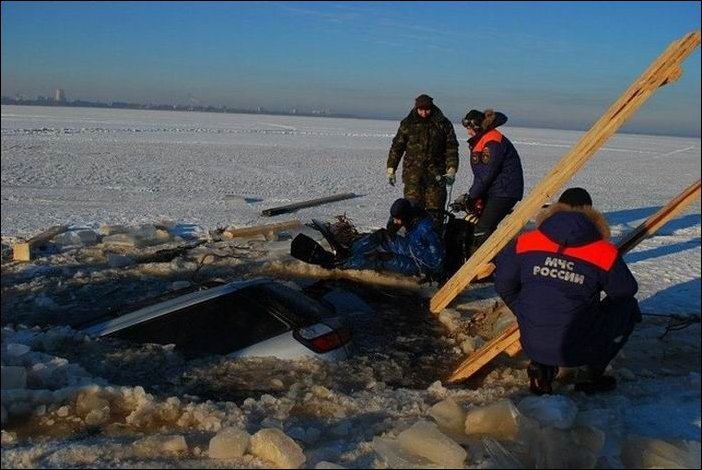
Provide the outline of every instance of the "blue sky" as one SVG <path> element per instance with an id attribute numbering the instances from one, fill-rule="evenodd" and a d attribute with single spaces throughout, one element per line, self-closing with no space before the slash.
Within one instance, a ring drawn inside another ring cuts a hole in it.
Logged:
<path id="1" fill-rule="evenodd" d="M 515 126 L 587 129 L 630 84 L 673 40 L 700 28 L 700 2 L 187 2 L 2 2 L 2 95 L 50 96 L 57 87 L 65 89 L 68 99 L 218 105 L 310 110 L 323 109 L 366 117 L 399 119 L 406 115 L 418 93 L 429 93 L 444 113 L 456 123 L 471 108 L 493 107 L 506 113 Z M 686 60 L 682 79 L 659 90 L 626 126 L 626 131 L 700 136 L 700 47 Z"/>

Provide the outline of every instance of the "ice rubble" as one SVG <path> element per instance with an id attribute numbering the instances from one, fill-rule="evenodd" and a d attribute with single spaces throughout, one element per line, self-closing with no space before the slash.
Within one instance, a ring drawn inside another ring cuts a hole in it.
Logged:
<path id="1" fill-rule="evenodd" d="M 274 394 L 261 393 L 238 406 L 231 401 L 203 402 L 174 387 L 163 394 L 147 393 L 143 386 L 120 386 L 115 365 L 146 360 L 165 368 L 172 367 L 173 355 L 165 348 L 116 351 L 69 328 L 17 328 L 3 328 L 2 370 L 3 466 L 114 465 L 115 459 L 134 459 L 147 462 L 183 463 L 207 459 L 233 461 L 245 468 L 270 464 L 293 467 L 303 465 L 318 468 L 358 467 L 427 468 L 474 466 L 567 468 L 618 464 L 619 455 L 627 465 L 679 465 L 699 455 L 699 443 L 627 440 L 610 432 L 611 419 L 595 419 L 566 396 L 529 397 L 515 403 L 502 397 L 518 398 L 524 391 L 525 378 L 522 369 L 498 368 L 488 375 L 481 390 L 446 388 L 438 381 L 424 390 L 410 390 L 397 386 L 411 362 L 402 352 L 392 351 L 346 365 L 325 367 L 309 362 L 283 366 L 272 362 L 251 362 L 253 374 L 240 362 L 205 363 L 200 371 L 193 367 L 182 375 L 201 383 L 209 375 L 212 381 L 222 380 L 222 390 L 238 377 L 253 385 L 259 381 Z M 140 242 L 135 229 L 104 229 L 108 236 L 125 235 L 110 245 L 106 260 L 110 269 L 133 268 L 145 251 L 161 248 L 157 230 L 143 229 Z M 105 436 L 100 446 L 56 450 L 49 459 L 21 448 L 26 436 L 74 436 L 100 428 Z M 157 263 L 139 266 L 140 273 L 198 270 L 213 253 L 208 249 L 196 249 L 190 258 L 176 260 L 164 267 Z M 449 309 L 438 319 L 450 333 L 462 330 L 460 314 Z M 70 239 L 71 243 L 84 243 L 84 250 L 99 259 L 105 252 L 87 250 L 97 245 L 85 234 Z M 449 344 L 473 343 L 462 348 L 475 347 L 482 339 L 458 335 L 446 339 Z M 60 308 L 52 297 L 39 295 L 33 301 L 37 308 Z M 105 356 L 106 365 L 84 368 L 81 350 L 86 358 Z M 62 282 L 97 279 L 100 272 L 63 277 Z M 28 418 L 27 426 L 15 431 L 5 430 L 6 423 Z M 128 449 L 111 443 L 116 435 L 132 444 Z M 61 247 L 70 256 L 81 257 L 74 244 Z M 172 288 L 189 288 L 191 281 L 179 280 L 171 283 Z M 60 356 L 72 349 L 78 350 L 71 360 Z M 40 289 L 42 284 L 34 278 L 29 289 Z M 53 271 L 35 266 L 37 276 Z M 500 315 L 493 326 L 512 319 Z M 101 377 L 98 371 L 111 373 L 109 381 Z M 255 446 L 244 438 L 257 435 Z M 637 446 L 647 449 L 641 456 L 635 452 Z"/>
<path id="2" fill-rule="evenodd" d="M 210 458 L 221 459 L 229 459 L 243 456 L 247 449 L 251 438 L 250 434 L 243 430 L 237 428 L 229 427 L 223 429 L 210 439 L 209 444 L 209 450 L 208 454 Z"/>
<path id="3" fill-rule="evenodd" d="M 271 462 L 279 468 L 299 468 L 306 460 L 304 453 L 298 444 L 280 430 L 275 428 L 265 428 L 260 430 L 251 437 L 250 446 L 252 454 L 260 458 Z"/>

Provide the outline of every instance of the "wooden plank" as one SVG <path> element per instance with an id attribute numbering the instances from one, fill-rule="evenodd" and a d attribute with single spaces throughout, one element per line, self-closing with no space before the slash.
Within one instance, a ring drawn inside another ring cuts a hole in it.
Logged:
<path id="1" fill-rule="evenodd" d="M 591 128 L 532 190 L 526 198 L 519 203 L 513 213 L 506 217 L 491 236 L 432 298 L 430 304 L 430 311 L 436 315 L 444 308 L 474 279 L 481 266 L 489 262 L 521 229 L 528 221 L 531 216 L 566 183 L 649 97 L 661 86 L 677 78 L 681 63 L 700 43 L 700 31 L 695 31 L 672 43 L 629 88 L 600 118 Z"/>
<path id="2" fill-rule="evenodd" d="M 520 353 L 522 349 L 521 344 L 519 339 L 514 340 L 510 345 L 505 348 L 504 352 L 508 354 L 511 357 L 513 357 Z"/>
<path id="3" fill-rule="evenodd" d="M 32 256 L 32 249 L 36 248 L 58 235 L 68 230 L 69 225 L 57 225 L 33 237 L 26 242 L 20 243 L 13 246 L 13 261 L 30 261 Z"/>
<path id="4" fill-rule="evenodd" d="M 625 253 L 629 251 L 644 239 L 654 233 L 663 226 L 692 202 L 700 197 L 701 180 L 697 180 L 652 216 L 647 219 L 635 229 L 618 242 L 620 252 Z"/>
<path id="5" fill-rule="evenodd" d="M 617 243 L 618 249 L 621 254 L 627 253 L 647 237 L 654 233 L 700 196 L 700 179 L 680 193 L 665 206 L 646 220 Z M 517 322 L 513 322 L 496 339 L 503 339 L 493 345 L 493 340 L 464 360 L 454 371 L 448 380 L 454 382 L 467 379 L 502 352 L 505 352 L 512 357 L 520 352 L 522 346 L 517 337 L 504 335 L 518 333 Z M 507 338 L 513 338 L 509 342 Z"/>
<path id="6" fill-rule="evenodd" d="M 480 280 L 486 278 L 491 275 L 494 271 L 496 267 L 494 263 L 491 262 L 480 266 L 477 270 L 475 277 L 476 280 Z"/>
<path id="7" fill-rule="evenodd" d="M 294 211 L 298 209 L 320 205 L 328 203 L 357 197 L 356 193 L 343 193 L 337 195 L 305 201 L 298 203 L 263 210 L 261 213 L 262 216 L 273 216 Z"/>
<path id="8" fill-rule="evenodd" d="M 234 228 L 226 228 L 225 233 L 232 238 L 241 237 L 248 237 L 256 235 L 263 234 L 296 228 L 302 225 L 301 221 L 296 219 L 288 221 L 250 227 Z"/>
<path id="9" fill-rule="evenodd" d="M 519 341 L 520 334 L 517 323 L 515 322 L 506 327 L 501 334 L 494 338 L 460 364 L 448 379 L 448 382 L 453 383 L 464 379 L 472 375 L 497 356 L 516 341 Z"/>

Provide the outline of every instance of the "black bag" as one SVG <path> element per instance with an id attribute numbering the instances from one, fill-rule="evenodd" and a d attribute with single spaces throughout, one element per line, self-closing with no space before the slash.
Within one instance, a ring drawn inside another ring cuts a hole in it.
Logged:
<path id="1" fill-rule="evenodd" d="M 291 255 L 295 258 L 310 264 L 318 265 L 324 268 L 331 269 L 335 266 L 335 255 L 327 251 L 318 243 L 307 235 L 302 234 L 298 234 L 291 243 Z"/>

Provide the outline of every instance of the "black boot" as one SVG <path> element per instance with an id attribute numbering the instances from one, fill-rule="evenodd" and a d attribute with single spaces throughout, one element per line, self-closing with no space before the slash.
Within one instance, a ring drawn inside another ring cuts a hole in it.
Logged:
<path id="1" fill-rule="evenodd" d="M 327 269 L 331 269 L 335 267 L 336 262 L 334 254 L 327 251 L 315 241 L 309 237 L 303 234 L 298 234 L 291 243 L 291 255 L 300 260 L 311 264 L 318 265 Z"/>
<path id="2" fill-rule="evenodd" d="M 617 382 L 615 377 L 604 375 L 604 368 L 598 367 L 594 367 L 588 366 L 588 380 L 583 382 L 576 383 L 574 389 L 576 391 L 581 391 L 589 395 L 596 393 L 608 392 L 617 388 Z"/>
<path id="3" fill-rule="evenodd" d="M 536 395 L 551 394 L 552 392 L 552 382 L 558 372 L 558 367 L 541 364 L 532 360 L 527 369 L 527 371 L 530 381 L 530 391 Z"/>

